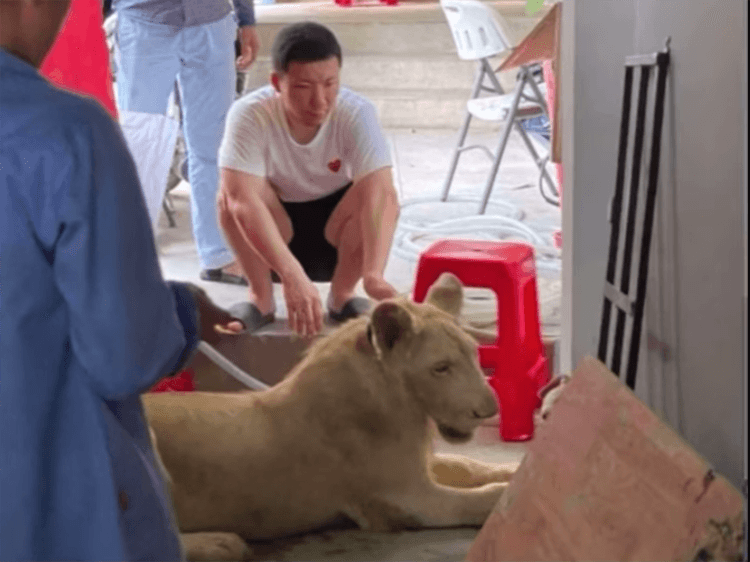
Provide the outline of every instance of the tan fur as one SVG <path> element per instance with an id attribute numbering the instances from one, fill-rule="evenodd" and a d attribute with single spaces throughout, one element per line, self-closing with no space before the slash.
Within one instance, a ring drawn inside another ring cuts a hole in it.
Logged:
<path id="1" fill-rule="evenodd" d="M 382 302 L 369 317 L 356 319 L 315 343 L 297 367 L 279 384 L 263 392 L 221 393 L 150 394 L 143 398 L 147 416 L 157 438 L 160 455 L 171 477 L 171 488 L 180 529 L 185 533 L 206 532 L 235 533 L 246 540 L 265 540 L 313 530 L 346 516 L 365 530 L 384 531 L 406 528 L 465 526 L 481 526 L 498 499 L 516 467 L 494 467 L 456 456 L 434 456 L 430 426 L 433 421 L 445 438 L 458 442 L 468 440 L 481 421 L 496 414 L 496 401 L 477 363 L 476 342 L 461 329 L 455 318 L 462 301 L 461 285 L 455 277 L 445 273 L 432 289 L 425 304 L 416 304 L 405 299 Z M 189 558 L 198 559 L 196 547 L 186 543 Z M 434 305 L 451 310 L 452 315 Z"/>

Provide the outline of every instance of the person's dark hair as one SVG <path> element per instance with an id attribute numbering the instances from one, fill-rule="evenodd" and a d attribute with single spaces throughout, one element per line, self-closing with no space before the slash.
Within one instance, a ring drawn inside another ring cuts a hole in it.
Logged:
<path id="1" fill-rule="evenodd" d="M 302 22 L 286 26 L 277 34 L 272 47 L 272 62 L 274 71 L 281 74 L 286 73 L 291 62 L 312 62 L 326 60 L 335 56 L 341 66 L 342 58 L 341 47 L 334 34 L 325 26 L 312 22 Z"/>

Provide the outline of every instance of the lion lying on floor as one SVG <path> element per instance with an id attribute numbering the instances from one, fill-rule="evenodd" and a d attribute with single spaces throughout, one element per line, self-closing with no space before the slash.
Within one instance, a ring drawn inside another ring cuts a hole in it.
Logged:
<path id="1" fill-rule="evenodd" d="M 464 457 L 432 454 L 432 426 L 449 442 L 466 442 L 480 422 L 497 414 L 496 400 L 477 363 L 476 342 L 462 330 L 456 319 L 463 301 L 461 282 L 445 273 L 431 289 L 424 305 L 403 299 L 381 302 L 368 317 L 355 319 L 313 344 L 303 360 L 278 385 L 261 392 L 224 393 L 148 394 L 143 399 L 160 455 L 170 477 L 175 510 L 189 559 L 235 559 L 250 555 L 244 540 L 266 540 L 318 529 L 345 516 L 364 530 L 382 531 L 431 527 L 482 526 L 517 466 L 489 466 Z"/>

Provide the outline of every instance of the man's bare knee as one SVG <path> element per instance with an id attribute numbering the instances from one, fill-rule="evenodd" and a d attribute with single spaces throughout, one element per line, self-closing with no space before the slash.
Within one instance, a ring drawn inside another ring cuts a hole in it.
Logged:
<path id="1" fill-rule="evenodd" d="M 357 209 L 362 213 L 367 213 L 371 212 L 373 208 L 389 209 L 398 213 L 400 209 L 398 195 L 395 187 L 391 184 L 379 184 L 369 186 L 371 189 L 365 189 L 360 195 L 360 204 Z"/>
<path id="2" fill-rule="evenodd" d="M 217 216 L 219 224 L 222 230 L 230 239 L 229 241 L 230 245 L 234 243 L 234 239 L 239 230 L 239 226 L 236 221 L 235 217 L 229 207 L 229 204 L 225 195 L 220 193 L 217 199 Z"/>
<path id="3" fill-rule="evenodd" d="M 362 245 L 362 239 L 361 232 L 357 220 L 354 216 L 350 216 L 339 224 L 327 224 L 324 233 L 324 237 L 328 243 L 338 249 L 345 245 L 344 251 L 351 251 Z"/>

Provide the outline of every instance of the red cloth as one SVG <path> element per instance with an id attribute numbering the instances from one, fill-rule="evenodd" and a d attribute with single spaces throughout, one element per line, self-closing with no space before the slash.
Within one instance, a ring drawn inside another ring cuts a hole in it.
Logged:
<path id="1" fill-rule="evenodd" d="M 68 14 L 60 32 L 40 68 L 40 72 L 55 84 L 74 92 L 90 96 L 98 100 L 116 120 L 117 112 L 114 100 L 114 94 L 109 65 L 109 56 L 103 26 L 102 4 L 100 0 L 72 0 Z"/>

